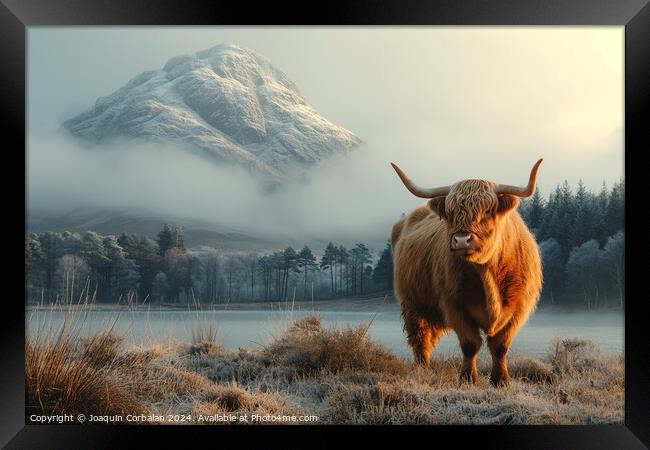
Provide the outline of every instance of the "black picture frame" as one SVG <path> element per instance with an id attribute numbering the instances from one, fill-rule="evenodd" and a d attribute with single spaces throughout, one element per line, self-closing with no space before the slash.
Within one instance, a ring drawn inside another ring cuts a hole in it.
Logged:
<path id="1" fill-rule="evenodd" d="M 331 1 L 326 3 L 285 5 L 275 2 L 253 3 L 228 1 L 130 0 L 0 0 L 0 113 L 5 130 L 2 143 L 14 142 L 3 150 L 3 159 L 25 152 L 26 47 L 27 27 L 68 25 L 351 25 L 625 25 L 625 166 L 627 191 L 630 196 L 645 196 L 640 186 L 644 175 L 634 176 L 634 170 L 644 170 L 640 160 L 649 148 L 647 119 L 650 115 L 650 7 L 647 0 L 566 0 L 436 1 L 397 0 Z M 423 438 L 429 443 L 474 441 L 482 447 L 543 449 L 616 448 L 647 448 L 650 444 L 650 348 L 644 311 L 644 294 L 635 295 L 634 284 L 639 285 L 646 267 L 640 262 L 634 262 L 635 250 L 642 248 L 643 224 L 632 219 L 626 208 L 626 290 L 628 301 L 625 306 L 625 425 L 583 426 L 491 426 L 375 427 L 369 432 L 358 427 L 293 427 L 291 437 L 287 427 L 218 428 L 206 427 L 164 427 L 24 425 L 24 305 L 8 294 L 5 302 L 0 343 L 2 350 L 0 443 L 7 448 L 112 448 L 133 446 L 136 440 L 167 439 L 177 433 L 199 435 L 214 445 L 221 443 L 219 433 L 234 433 L 236 440 L 280 430 L 287 443 L 314 443 L 314 432 L 320 435 L 318 442 L 339 441 L 330 430 L 361 431 L 364 438 L 384 439 L 389 433 L 409 444 Z M 13 163 L 5 161 L 4 196 L 16 201 L 16 209 L 25 207 L 26 197 L 20 197 L 11 176 L 22 163 L 26 177 L 25 153 Z M 22 245 L 17 238 L 5 242 L 14 241 L 16 254 Z M 644 208 L 644 201 L 630 203 L 629 198 L 626 204 Z M 185 444 L 199 445 L 183 436 Z M 18 212 L 12 212 L 4 217 L 19 217 Z"/>

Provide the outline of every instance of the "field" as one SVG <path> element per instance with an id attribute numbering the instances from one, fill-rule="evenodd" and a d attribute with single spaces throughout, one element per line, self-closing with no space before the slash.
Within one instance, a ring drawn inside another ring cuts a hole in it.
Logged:
<path id="1" fill-rule="evenodd" d="M 304 424 L 300 417 L 308 416 L 308 424 L 593 424 L 623 423 L 624 382 L 624 355 L 605 355 L 593 343 L 572 339 L 551 341 L 546 358 L 512 357 L 509 361 L 511 384 L 505 388 L 494 388 L 488 383 L 489 360 L 479 360 L 480 385 L 459 384 L 460 356 L 448 358 L 433 356 L 430 368 L 418 367 L 367 337 L 368 324 L 353 328 L 325 328 L 317 315 L 290 322 L 269 341 L 248 349 L 228 349 L 220 347 L 216 330 L 210 323 L 202 323 L 194 330 L 192 342 L 158 341 L 140 347 L 129 344 L 107 324 L 106 330 L 88 338 L 80 337 L 83 319 L 72 317 L 61 329 L 51 330 L 44 326 L 26 345 L 26 417 L 29 423 L 34 415 L 83 414 L 86 422 L 105 421 L 111 423 L 195 423 L 210 424 L 247 423 Z"/>

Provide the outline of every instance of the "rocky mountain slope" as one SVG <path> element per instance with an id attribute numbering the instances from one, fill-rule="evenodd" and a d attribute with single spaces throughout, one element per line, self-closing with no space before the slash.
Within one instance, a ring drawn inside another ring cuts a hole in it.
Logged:
<path id="1" fill-rule="evenodd" d="M 173 57 L 161 69 L 141 73 L 110 95 L 98 99 L 93 107 L 64 123 L 64 128 L 84 141 L 96 144 L 109 143 L 116 140 L 161 142 L 178 144 L 220 165 L 227 164 L 245 167 L 253 173 L 279 181 L 295 175 L 295 171 L 306 170 L 324 159 L 334 155 L 348 152 L 361 142 L 353 133 L 332 123 L 307 104 L 296 84 L 262 57 L 251 51 L 235 45 L 223 44 L 192 54 Z"/>

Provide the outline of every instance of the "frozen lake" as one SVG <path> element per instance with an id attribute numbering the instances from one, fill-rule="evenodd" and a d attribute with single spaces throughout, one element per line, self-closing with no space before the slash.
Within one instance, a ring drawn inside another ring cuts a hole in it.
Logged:
<path id="1" fill-rule="evenodd" d="M 191 341 L 192 331 L 200 324 L 212 323 L 217 329 L 217 341 L 227 348 L 252 348 L 268 342 L 271 337 L 280 333 L 292 317 L 296 319 L 309 315 L 311 311 L 296 311 L 292 312 L 265 310 L 221 310 L 205 311 L 153 310 L 147 311 L 112 311 L 96 310 L 87 312 L 84 333 L 88 333 L 103 329 L 117 317 L 115 329 L 133 343 L 145 343 L 152 338 L 163 340 L 170 338 L 185 341 Z M 624 317 L 622 313 L 610 312 L 590 312 L 586 313 L 537 311 L 515 338 L 511 351 L 539 356 L 545 355 L 552 340 L 559 337 L 585 338 L 594 341 L 607 353 L 623 352 L 624 332 Z M 316 311 L 322 317 L 324 326 L 338 326 L 366 324 L 375 316 L 367 332 L 371 337 L 399 354 L 406 356 L 412 355 L 404 337 L 398 308 L 387 308 L 377 313 L 361 311 Z M 33 334 L 39 325 L 57 327 L 62 323 L 65 313 L 60 311 L 42 310 L 26 310 L 27 332 Z M 448 354 L 460 354 L 457 338 L 453 332 L 443 338 L 435 351 Z M 81 319 L 86 313 L 77 313 Z M 485 344 L 481 351 L 487 353 Z"/>

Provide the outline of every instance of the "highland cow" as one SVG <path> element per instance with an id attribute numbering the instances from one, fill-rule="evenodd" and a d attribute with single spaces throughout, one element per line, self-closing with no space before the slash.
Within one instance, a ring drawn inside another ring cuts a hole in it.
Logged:
<path id="1" fill-rule="evenodd" d="M 474 179 L 461 181 L 449 186 L 427 189 L 416 186 L 398 166 L 391 164 L 408 190 L 416 196 L 429 199 L 428 203 L 416 209 L 393 226 L 391 239 L 395 266 L 394 278 L 396 295 L 399 300 L 407 338 L 417 362 L 428 366 L 431 353 L 444 333 L 452 330 L 457 334 L 463 357 L 460 379 L 478 383 L 476 358 L 482 344 L 481 330 L 485 333 L 493 364 L 490 379 L 495 386 L 507 385 L 509 381 L 506 356 L 514 337 L 536 307 L 542 284 L 542 270 L 538 245 L 517 210 L 519 198 L 528 197 L 534 192 L 541 158 L 531 170 L 528 185 L 524 187 L 497 184 L 490 181 Z"/>

